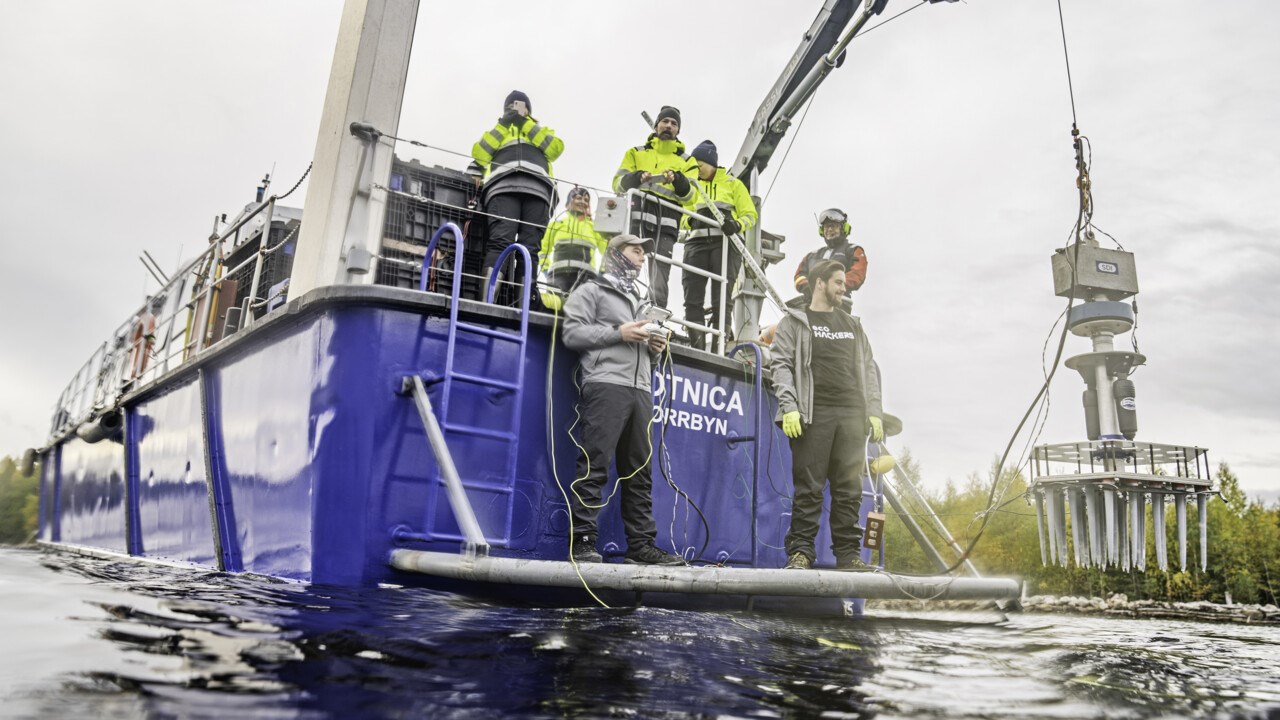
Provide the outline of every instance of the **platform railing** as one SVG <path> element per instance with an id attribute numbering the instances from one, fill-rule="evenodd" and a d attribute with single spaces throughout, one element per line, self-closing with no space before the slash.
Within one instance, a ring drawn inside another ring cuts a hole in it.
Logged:
<path id="1" fill-rule="evenodd" d="M 699 275 L 717 283 L 719 288 L 721 313 L 715 326 L 710 326 L 675 317 L 674 311 L 669 321 L 688 330 L 704 333 L 708 338 L 707 349 L 712 348 L 712 339 L 718 351 L 724 353 L 727 336 L 726 326 L 730 313 L 728 302 L 730 295 L 730 285 L 737 282 L 736 272 L 732 284 L 726 275 L 714 273 L 688 264 L 672 257 L 666 257 L 654 252 L 650 257 L 650 262 L 656 262 L 679 268 L 684 272 Z M 621 195 L 624 205 L 624 233 L 635 234 L 633 214 L 633 205 L 640 203 L 642 213 L 645 205 L 657 205 L 674 211 L 694 222 L 716 229 L 720 227 L 713 218 L 693 212 L 680 205 L 672 203 L 639 188 L 633 188 Z M 732 242 L 722 234 L 720 266 L 722 270 L 727 267 Z M 676 295 L 669 292 L 669 298 Z"/>
<path id="2" fill-rule="evenodd" d="M 216 309 L 237 310 L 240 319 L 233 331 L 252 324 L 255 311 L 269 301 L 256 293 L 265 260 L 288 243 L 289 238 L 267 248 L 276 200 L 274 196 L 248 212 L 211 239 L 210 244 L 148 298 L 99 346 L 67 385 L 59 399 L 50 430 L 51 437 L 116 407 L 119 398 L 189 361 L 232 333 L 219 333 L 213 322 Z M 253 256 L 229 268 L 224 264 L 229 244 L 233 250 L 243 228 L 261 215 L 264 219 L 259 249 Z M 214 306 L 228 280 L 249 273 L 251 267 L 253 283 L 243 306 Z M 182 323 L 180 342 L 174 330 Z"/>
<path id="3" fill-rule="evenodd" d="M 715 346 L 715 351 L 723 353 L 727 347 L 729 317 L 731 312 L 732 286 L 736 284 L 738 273 L 732 278 L 689 265 L 681 260 L 661 256 L 654 253 L 650 261 L 678 267 L 681 271 L 705 277 L 719 285 L 721 314 L 718 322 L 713 325 L 702 324 L 675 317 L 675 311 L 668 321 L 686 329 L 702 333 L 709 338 L 708 348 Z M 689 218 L 693 222 L 709 228 L 720 228 L 715 219 L 689 210 L 677 204 L 669 202 L 638 189 L 633 189 L 613 199 L 625 205 L 623 233 L 633 231 L 630 205 L 634 199 L 642 199 L 645 203 L 662 206 Z M 475 212 L 475 210 L 375 184 L 375 189 L 410 200 L 453 210 Z M 431 252 L 426 252 L 421 263 L 392 258 L 379 255 L 378 262 L 417 267 L 421 267 L 424 274 L 430 269 Z M 726 268 L 733 242 L 722 235 L 720 268 Z M 749 260 L 744 258 L 738 272 L 746 268 Z M 460 254 L 463 242 L 461 236 L 456 242 Z M 454 269 L 455 277 L 466 277 L 459 270 Z M 420 289 L 425 287 L 421 278 L 419 284 Z M 670 297 L 680 297 L 680 293 L 673 293 Z"/>

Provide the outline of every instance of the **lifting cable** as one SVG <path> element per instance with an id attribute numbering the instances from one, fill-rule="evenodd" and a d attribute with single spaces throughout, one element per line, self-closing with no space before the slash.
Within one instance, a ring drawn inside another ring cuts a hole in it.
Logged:
<path id="1" fill-rule="evenodd" d="M 1069 322 L 1063 322 L 1052 366 L 1035 396 L 1008 441 L 995 470 L 986 507 L 980 514 L 981 522 L 965 550 L 953 565 L 944 570 L 943 574 L 952 574 L 968 559 L 985 532 L 992 516 L 1006 506 L 1028 494 L 1024 492 L 1016 497 L 1001 502 L 997 502 L 997 492 L 1001 485 L 1003 472 L 1011 451 L 1027 422 L 1047 397 L 1048 390 L 1059 366 L 1069 331 Z M 1059 16 L 1072 116 L 1071 134 L 1076 157 L 1078 196 L 1078 214 L 1072 233 L 1077 251 L 1082 235 L 1090 232 L 1092 210 L 1091 185 L 1084 148 L 1089 142 L 1079 131 L 1074 99 L 1073 83 L 1071 77 L 1066 35 L 1060 0 L 1058 0 Z M 1067 295 L 1067 308 L 1063 311 L 1068 313 L 1073 303 L 1077 279 L 1075 270 L 1076 264 L 1072 262 L 1072 289 Z"/>

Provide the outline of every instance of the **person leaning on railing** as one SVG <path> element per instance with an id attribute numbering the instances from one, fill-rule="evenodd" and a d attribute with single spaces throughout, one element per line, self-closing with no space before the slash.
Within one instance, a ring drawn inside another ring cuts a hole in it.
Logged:
<path id="1" fill-rule="evenodd" d="M 539 256 L 539 273 L 546 278 L 541 294 L 542 304 L 549 310 L 557 310 L 562 306 L 564 297 L 591 271 L 599 270 L 601 261 L 607 247 L 607 241 L 595 229 L 590 211 L 591 199 L 589 191 L 581 187 L 574 187 L 567 195 L 566 212 L 549 225 L 542 239 Z"/>
<path id="2" fill-rule="evenodd" d="M 697 177 L 697 165 L 685 152 L 685 145 L 678 139 L 681 123 L 681 113 L 674 107 L 662 106 L 653 130 L 644 144 L 628 149 L 614 177 L 613 190 L 619 194 L 638 188 L 644 191 L 640 198 L 633 200 L 631 211 L 631 233 L 654 240 L 656 254 L 670 259 L 676 242 L 681 214 L 679 210 L 649 199 L 660 199 L 678 207 L 686 203 L 693 197 L 692 181 Z M 650 263 L 649 298 L 658 307 L 667 308 L 670 265 L 655 261 Z"/>
<path id="3" fill-rule="evenodd" d="M 493 267 L 502 252 L 515 241 L 525 246 L 536 266 L 540 240 L 548 221 L 555 196 L 552 163 L 563 153 L 564 145 L 551 128 L 542 125 L 531 114 L 531 104 L 527 95 L 519 90 L 510 92 L 504 102 L 504 113 L 493 128 L 485 132 L 473 146 L 471 155 L 485 172 L 480 196 L 486 212 L 490 214 L 484 268 L 486 275 L 502 271 Z"/>
<path id="4" fill-rule="evenodd" d="M 706 205 L 713 203 L 725 220 L 718 226 L 704 224 L 685 216 L 682 220 L 684 242 L 683 263 L 726 277 L 730 293 L 743 260 L 732 244 L 728 245 L 726 267 L 722 270 L 721 263 L 727 236 L 742 233 L 757 224 L 758 214 L 746 186 L 718 164 L 717 147 L 709 140 L 705 140 L 693 150 L 692 157 L 698 164 L 697 188 L 686 208 L 707 218 L 714 217 Z M 686 321 L 707 325 L 705 295 L 710 285 L 711 327 L 719 326 L 722 312 L 720 283 L 693 272 L 683 272 L 682 277 Z M 705 347 L 703 332 L 689 329 L 690 345 L 700 349 Z M 726 308 L 724 326 L 726 330 L 732 326 L 730 310 Z M 728 344 L 726 337 L 721 339 L 721 351 Z"/>

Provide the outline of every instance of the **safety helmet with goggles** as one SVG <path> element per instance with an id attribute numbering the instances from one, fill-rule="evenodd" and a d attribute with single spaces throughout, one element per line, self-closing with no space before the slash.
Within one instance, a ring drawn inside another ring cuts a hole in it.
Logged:
<path id="1" fill-rule="evenodd" d="M 840 223 L 843 235 L 848 236 L 851 231 L 851 226 L 848 221 L 848 217 L 846 213 L 837 208 L 831 208 L 821 212 L 818 217 L 818 228 L 820 236 L 822 235 L 823 226 L 829 223 Z"/>

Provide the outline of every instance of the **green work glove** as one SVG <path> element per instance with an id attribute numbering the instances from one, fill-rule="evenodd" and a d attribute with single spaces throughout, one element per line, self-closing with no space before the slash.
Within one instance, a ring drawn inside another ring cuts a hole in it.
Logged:
<path id="1" fill-rule="evenodd" d="M 801 415 L 799 411 L 792 411 L 783 414 L 782 423 L 784 432 L 788 438 L 796 438 L 802 435 Z"/>
<path id="2" fill-rule="evenodd" d="M 882 418 L 874 416 L 868 416 L 868 424 L 871 431 L 871 439 L 877 442 L 883 440 L 884 436 Z"/>

